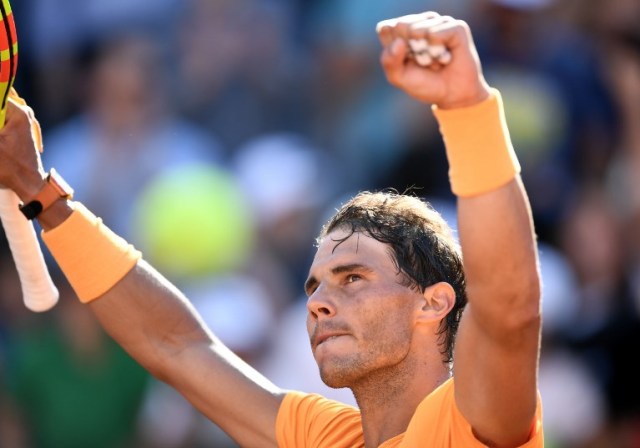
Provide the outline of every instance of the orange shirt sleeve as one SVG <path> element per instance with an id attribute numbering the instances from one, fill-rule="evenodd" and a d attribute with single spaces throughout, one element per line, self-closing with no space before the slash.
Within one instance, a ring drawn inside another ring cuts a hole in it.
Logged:
<path id="1" fill-rule="evenodd" d="M 364 447 L 360 413 L 356 408 L 328 399 L 316 394 L 306 394 L 298 392 L 289 392 L 285 397 L 280 407 L 276 422 L 276 434 L 278 446 L 282 448 L 301 448 L 305 447 L 322 448 L 355 448 Z"/>

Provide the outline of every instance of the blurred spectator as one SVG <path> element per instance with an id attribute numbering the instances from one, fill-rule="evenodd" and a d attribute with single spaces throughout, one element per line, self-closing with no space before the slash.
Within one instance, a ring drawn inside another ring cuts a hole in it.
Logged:
<path id="1" fill-rule="evenodd" d="M 326 148 L 342 165 L 351 167 L 346 186 L 351 189 L 376 187 L 382 175 L 392 168 L 406 147 L 405 133 L 407 121 L 411 121 L 411 114 L 405 111 L 406 104 L 413 102 L 389 88 L 378 62 L 380 45 L 375 34 L 375 26 L 378 21 L 386 18 L 416 11 L 416 1 L 412 0 L 391 3 L 382 1 L 349 1 L 331 0 L 317 3 L 311 10 L 307 33 L 308 37 L 311 69 L 310 90 L 312 94 L 312 138 L 322 147 Z M 423 1 L 418 9 L 428 8 Z"/>
<path id="2" fill-rule="evenodd" d="M 231 164 L 235 175 L 246 194 L 255 217 L 257 230 L 256 246 L 257 258 L 251 265 L 257 275 L 262 272 L 266 259 L 274 259 L 273 263 L 278 263 L 287 280 L 289 293 L 282 297 L 275 291 L 274 297 L 280 297 L 280 305 L 286 304 L 296 298 L 306 278 L 314 252 L 313 241 L 319 231 L 319 216 L 331 199 L 344 190 L 346 174 L 342 168 L 329 154 L 314 146 L 312 142 L 303 135 L 289 132 L 279 132 L 259 136 L 248 141 L 237 149 Z M 264 282 L 270 285 L 269 274 L 265 271 Z"/>
<path id="3" fill-rule="evenodd" d="M 640 3 L 633 0 L 618 0 L 612 3 L 595 2 L 594 6 L 603 10 L 602 15 L 585 12 L 591 20 L 591 30 L 597 36 L 599 53 L 605 69 L 606 78 L 619 112 L 619 137 L 617 141 L 618 151 L 608 170 L 608 187 L 614 204 L 625 221 L 625 238 L 627 242 L 627 256 L 634 278 L 634 285 L 640 284 L 640 234 L 637 230 L 640 226 L 640 149 L 640 26 Z M 640 289 L 636 286 L 636 297 L 640 302 Z"/>
<path id="4" fill-rule="evenodd" d="M 4 391 L 0 387 L 0 446 L 5 447 L 17 448 L 28 447 L 27 440 L 26 430 L 19 418 L 19 414 L 17 408 L 9 397 L 5 395 Z M 0 377 L 0 384 L 5 382 Z"/>
<path id="5" fill-rule="evenodd" d="M 19 74 L 25 67 L 33 76 L 27 84 L 31 95 L 25 97 L 38 112 L 39 120 L 45 129 L 57 124 L 68 118 L 82 108 L 82 97 L 76 86 L 81 81 L 83 68 L 76 56 L 89 43 L 118 31 L 124 27 L 152 27 L 161 31 L 157 36 L 158 43 L 164 47 L 171 39 L 171 26 L 180 4 L 179 0 L 139 0 L 132 2 L 125 0 L 108 1 L 96 0 L 22 0 L 11 5 L 18 8 L 16 17 L 19 26 L 20 62 Z"/>
<path id="6" fill-rule="evenodd" d="M 405 104 L 397 113 L 405 118 L 405 124 L 403 133 L 405 137 L 404 147 L 397 156 L 397 161 L 382 173 L 374 184 L 376 188 L 394 188 L 400 192 L 412 190 L 418 195 L 450 201 L 455 199 L 450 189 L 448 176 L 447 161 L 444 145 L 437 128 L 437 124 L 433 118 L 425 115 L 418 110 L 414 110 L 415 104 Z"/>
<path id="7" fill-rule="evenodd" d="M 146 29 L 136 28 L 107 36 L 86 54 L 88 77 L 85 106 L 80 114 L 45 134 L 45 150 L 43 158 L 46 165 L 55 167 L 77 190 L 76 198 L 89 206 L 116 231 L 125 236 L 129 236 L 133 198 L 152 177 L 164 168 L 192 162 L 215 163 L 223 151 L 213 136 L 176 116 L 169 106 L 167 94 L 169 90 L 165 56 L 154 34 L 149 34 Z"/>
<path id="8" fill-rule="evenodd" d="M 190 0 L 187 4 L 187 12 L 180 24 L 180 37 L 178 43 L 178 61 L 179 77 L 176 83 L 179 107 L 186 115 L 220 137 L 225 147 L 231 151 L 251 138 L 267 132 L 304 130 L 308 113 L 306 99 L 304 58 L 300 55 L 298 42 L 294 40 L 293 11 L 290 2 L 279 0 Z"/>
<path id="9" fill-rule="evenodd" d="M 606 411 L 610 428 L 618 433 L 635 427 L 636 438 L 640 420 L 640 386 L 636 380 L 640 375 L 640 367 L 630 354 L 635 352 L 640 342 L 640 315 L 637 299 L 633 297 L 633 291 L 625 263 L 625 250 L 621 223 L 603 189 L 599 187 L 585 189 L 569 212 L 562 230 L 562 247 L 577 273 L 579 306 L 575 320 L 568 328 L 566 339 L 568 346 L 584 360 L 601 387 L 606 401 Z M 632 446 L 628 440 L 623 446 Z"/>
<path id="10" fill-rule="evenodd" d="M 589 37 L 568 24 L 555 19 L 552 13 L 553 0 L 484 0 L 474 4 L 469 16 L 488 82 L 502 91 L 512 138 L 523 167 L 523 178 L 531 200 L 538 233 L 546 241 L 555 242 L 555 228 L 576 187 L 586 179 L 601 179 L 612 151 L 614 110 L 605 86 L 592 42 Z"/>
<path id="11" fill-rule="evenodd" d="M 542 353 L 539 374 L 540 391 L 544 405 L 545 446 L 552 448 L 587 447 L 600 437 L 606 422 L 606 415 L 604 392 L 585 362 L 581 357 L 567 349 L 563 339 L 570 327 L 576 324 L 579 311 L 578 280 L 572 265 L 562 252 L 552 246 L 541 242 L 539 246 L 540 268 L 543 287 L 542 294 L 542 311 L 544 320 Z"/>
<path id="12" fill-rule="evenodd" d="M 88 309 L 73 298 L 70 288 L 61 288 L 62 299 L 51 316 L 41 317 L 37 325 L 13 330 L 8 340 L 7 387 L 15 407 L 8 422 L 14 429 L 24 426 L 25 447 L 42 448 L 85 448 L 89 446 L 99 448 L 135 446 L 137 416 L 147 380 L 148 374 L 105 334 Z M 16 432 L 14 437 L 19 438 L 21 433 Z"/>
<path id="13" fill-rule="evenodd" d="M 20 284 L 4 233 L 0 226 L 0 285 L 3 285 L 0 289 L 0 446 L 21 448 L 26 446 L 26 431 L 20 419 L 18 409 L 7 391 L 8 347 L 8 340 L 15 324 L 19 321 L 23 323 L 22 317 L 26 317 L 27 313 L 22 310 Z"/>
<path id="14" fill-rule="evenodd" d="M 582 359 L 569 351 L 558 347 L 550 346 L 545 346 L 545 353 L 541 360 L 539 371 L 540 392 L 545 408 L 544 418 L 545 432 L 545 447 L 550 448 L 563 448 L 619 446 L 615 445 L 599 445 L 598 441 L 603 431 L 606 420 L 606 411 L 605 400 L 601 389 Z"/>

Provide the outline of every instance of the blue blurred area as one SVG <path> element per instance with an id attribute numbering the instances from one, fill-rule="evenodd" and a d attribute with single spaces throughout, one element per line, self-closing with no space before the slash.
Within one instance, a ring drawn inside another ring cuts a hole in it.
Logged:
<path id="1" fill-rule="evenodd" d="M 134 244 L 144 244 L 134 218 L 147 187 L 173 168 L 196 164 L 225 174 L 237 195 L 238 209 L 246 210 L 251 246 L 240 267 L 195 278 L 165 273 L 187 293 L 210 326 L 231 348 L 281 386 L 319 392 L 349 402 L 352 396 L 322 386 L 306 342 L 302 285 L 314 250 L 312 242 L 322 223 L 342 200 L 359 190 L 393 187 L 401 191 L 411 188 L 433 202 L 454 227 L 455 215 L 442 142 L 429 110 L 388 85 L 379 66 L 375 23 L 381 19 L 432 9 L 470 22 L 488 82 L 503 92 L 509 125 L 533 208 L 540 243 L 545 322 L 540 373 L 548 446 L 557 448 L 640 447 L 640 370 L 634 357 L 640 342 L 640 7 L 638 0 L 401 0 L 181 0 L 14 0 L 20 47 L 17 88 L 35 110 L 44 131 L 45 166 L 55 166 L 76 189 L 77 197 Z M 39 448 L 56 439 L 57 447 L 96 446 L 92 423 L 111 434 L 104 448 L 234 446 L 218 428 L 202 419 L 181 397 L 131 366 L 117 370 L 123 379 L 109 373 L 126 360 L 84 308 L 74 305 L 73 293 L 50 262 L 65 304 L 42 316 L 25 311 L 9 251 L 2 241 L 0 265 L 0 447 Z M 81 378 L 85 387 L 72 398 L 68 378 Z M 62 430 L 85 418 L 87 431 Z M 95 415 L 86 416 L 83 401 L 95 403 Z M 64 353 L 48 360 L 45 353 Z M 167 240 L 167 248 L 181 242 Z"/>

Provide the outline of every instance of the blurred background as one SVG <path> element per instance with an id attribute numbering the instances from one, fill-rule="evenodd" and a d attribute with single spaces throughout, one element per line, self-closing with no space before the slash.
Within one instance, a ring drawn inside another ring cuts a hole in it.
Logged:
<path id="1" fill-rule="evenodd" d="M 455 228 L 455 202 L 449 190 L 443 145 L 428 107 L 417 103 L 386 83 L 378 61 L 380 49 L 374 29 L 378 20 L 432 9 L 470 22 L 489 83 L 502 91 L 513 141 L 521 161 L 539 235 L 545 320 L 540 376 L 548 448 L 640 448 L 640 226 L 640 2 L 633 0 L 141 0 L 18 0 L 13 5 L 18 27 L 20 59 L 16 87 L 36 111 L 44 132 L 44 166 L 53 166 L 76 188 L 76 197 L 143 251 L 148 259 L 187 293 L 212 329 L 236 352 L 282 387 L 321 393 L 354 404 L 350 391 L 326 389 L 320 382 L 305 333 L 305 299 L 302 287 L 314 251 L 313 240 L 323 222 L 341 202 L 360 190 L 393 187 L 402 192 L 410 188 L 433 203 Z M 22 304 L 20 287 L 6 241 L 0 237 L 0 448 L 165 448 L 236 447 L 220 430 L 197 414 L 178 394 L 152 379 L 103 333 L 86 307 L 80 306 L 50 257 L 49 267 L 61 292 L 61 302 L 49 313 L 32 314 Z"/>

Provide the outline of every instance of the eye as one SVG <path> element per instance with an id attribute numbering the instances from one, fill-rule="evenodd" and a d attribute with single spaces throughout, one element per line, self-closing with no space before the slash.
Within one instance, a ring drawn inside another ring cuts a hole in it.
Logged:
<path id="1" fill-rule="evenodd" d="M 353 283 L 363 278 L 360 275 L 356 274 L 349 274 L 346 278 L 346 283 Z"/>

